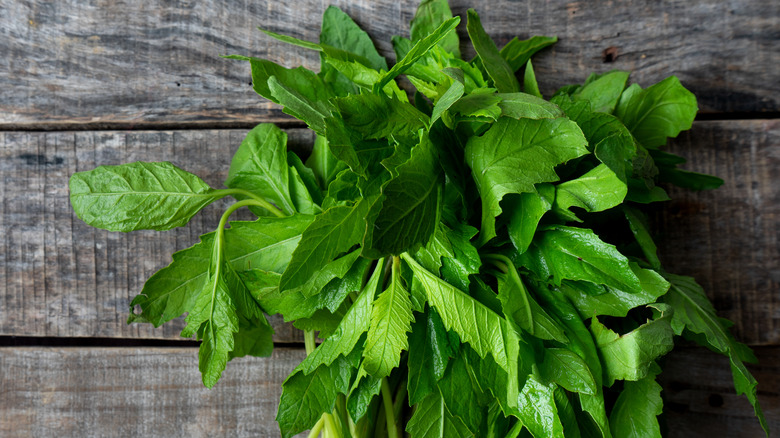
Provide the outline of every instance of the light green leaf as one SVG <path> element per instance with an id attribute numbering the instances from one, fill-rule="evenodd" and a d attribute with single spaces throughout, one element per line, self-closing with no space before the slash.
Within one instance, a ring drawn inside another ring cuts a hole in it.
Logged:
<path id="1" fill-rule="evenodd" d="M 352 206 L 336 206 L 320 214 L 303 233 L 299 244 L 293 253 L 290 262 L 284 272 L 280 281 L 279 290 L 283 291 L 303 285 L 320 269 L 335 258 L 339 254 L 347 251 L 361 240 L 365 231 L 364 218 L 368 210 L 369 200 L 365 199 Z"/>
<path id="2" fill-rule="evenodd" d="M 247 190 L 272 202 L 288 215 L 295 214 L 296 210 L 290 195 L 290 189 L 288 180 L 287 151 L 287 134 L 271 123 L 263 123 L 250 130 L 233 157 L 225 185 L 229 187 Z M 245 199 L 246 195 L 238 198 Z"/>
<path id="3" fill-rule="evenodd" d="M 533 95 L 525 93 L 497 93 L 496 96 L 502 100 L 497 103 L 504 116 L 518 119 L 523 118 L 536 119 L 565 117 L 563 112 L 557 105 Z"/>
<path id="4" fill-rule="evenodd" d="M 461 419 L 453 415 L 449 410 L 442 395 L 437 389 L 417 404 L 411 418 L 407 424 L 406 431 L 410 434 L 411 438 L 473 438 L 475 436 L 466 426 Z"/>
<path id="5" fill-rule="evenodd" d="M 572 351 L 560 348 L 547 348 L 545 351 L 545 357 L 539 368 L 541 375 L 545 380 L 553 382 L 561 386 L 571 392 L 576 392 L 591 395 L 596 394 L 597 390 L 596 383 L 590 369 L 586 363 L 579 355 Z"/>
<path id="6" fill-rule="evenodd" d="M 509 321 L 516 325 L 537 338 L 549 340 L 555 340 L 564 344 L 568 342 L 562 329 L 529 294 L 513 265 L 509 265 L 509 274 L 500 274 L 496 275 L 498 282 L 498 298 L 501 302 L 503 311 Z"/>
<path id="7" fill-rule="evenodd" d="M 510 206 L 508 210 L 510 217 L 509 224 L 507 225 L 509 236 L 519 254 L 524 253 L 529 247 L 536 232 L 539 222 L 546 212 L 550 210 L 555 198 L 555 188 L 549 184 L 541 184 L 536 187 L 536 191 L 523 193 L 517 197 L 507 201 Z"/>
<path id="8" fill-rule="evenodd" d="M 91 226 L 108 230 L 125 232 L 144 229 L 165 230 L 184 225 L 199 211 L 208 204 L 229 194 L 226 190 L 213 190 L 197 176 L 181 169 L 168 162 L 136 162 L 115 166 L 101 166 L 89 171 L 76 173 L 71 176 L 69 185 L 71 205 L 79 218 Z"/>
<path id="9" fill-rule="evenodd" d="M 526 65 L 526 69 L 524 73 L 524 80 L 523 91 L 528 94 L 535 96 L 539 98 L 542 98 L 538 85 L 531 61 L 529 60 Z"/>
<path id="10" fill-rule="evenodd" d="M 635 382 L 630 381 L 625 383 L 623 389 L 617 399 L 610 415 L 610 426 L 612 434 L 617 437 L 634 438 L 661 438 L 660 426 L 656 417 L 662 413 L 663 407 L 663 401 L 660 394 L 663 388 L 655 381 L 655 374 L 651 373 L 645 377 Z"/>
<path id="11" fill-rule="evenodd" d="M 732 335 L 717 316 L 714 308 L 701 287 L 693 278 L 669 274 L 665 274 L 666 279 L 670 281 L 671 286 L 663 301 L 674 308 L 671 322 L 676 334 L 681 334 L 684 328 L 694 333 L 704 335 L 705 345 L 729 357 L 735 386 L 737 394 L 744 394 L 753 406 L 756 416 L 769 437 L 768 425 L 757 400 L 757 382 L 742 361 L 754 362 L 755 358 L 746 346 L 736 341 Z"/>
<path id="12" fill-rule="evenodd" d="M 621 336 L 603 325 L 594 316 L 590 328 L 596 342 L 604 368 L 604 382 L 606 386 L 611 386 L 617 380 L 624 380 L 637 381 L 647 376 L 655 360 L 670 351 L 674 345 L 673 340 L 674 332 L 669 322 L 670 318 L 668 314 L 646 323 L 626 334 Z"/>
<path id="13" fill-rule="evenodd" d="M 387 73 L 383 74 L 382 79 L 374 86 L 374 91 L 382 90 L 387 83 L 410 68 L 415 62 L 423 56 L 434 46 L 456 28 L 460 21 L 460 17 L 454 17 L 442 23 L 431 33 L 421 40 L 417 41 L 401 60 L 396 63 Z"/>
<path id="14" fill-rule="evenodd" d="M 332 47 L 352 53 L 368 61 L 366 66 L 376 70 L 387 70 L 388 68 L 385 58 L 378 53 L 373 43 L 367 33 L 360 28 L 350 17 L 336 6 L 330 6 L 324 11 L 320 36 L 320 44 Z"/>
<path id="15" fill-rule="evenodd" d="M 563 210 L 568 210 L 574 207 L 581 208 L 588 212 L 595 212 L 607 210 L 622 203 L 628 191 L 626 184 L 605 164 L 600 164 L 580 177 L 567 181 L 556 186 L 556 193 L 554 206 Z"/>
<path id="16" fill-rule="evenodd" d="M 414 319 L 411 308 L 411 301 L 408 292 L 403 285 L 400 275 L 400 259 L 393 263 L 390 283 L 386 290 L 380 293 L 375 301 L 371 310 L 371 321 L 363 354 L 364 360 L 363 365 L 367 372 L 374 377 L 381 378 L 388 376 L 392 370 L 399 365 L 401 352 L 408 349 L 408 341 L 407 334 L 411 329 L 411 323 Z"/>
<path id="17" fill-rule="evenodd" d="M 418 7 L 414 17 L 410 24 L 410 37 L 413 42 L 419 41 L 431 34 L 435 32 L 437 28 L 445 22 L 453 17 L 447 0 L 423 0 Z M 440 47 L 451 54 L 460 59 L 459 41 L 457 33 L 447 33 L 437 44 Z"/>
<path id="18" fill-rule="evenodd" d="M 652 149 L 665 145 L 668 137 L 676 137 L 681 131 L 690 129 L 698 109 L 695 96 L 689 91 L 684 88 L 676 76 L 672 76 L 646 89 L 639 91 L 632 90 L 628 99 L 621 98 L 615 113 L 643 146 Z"/>
<path id="19" fill-rule="evenodd" d="M 518 404 L 521 416 L 520 420 L 524 426 L 528 429 L 535 438 L 564 438 L 564 434 L 563 427 L 559 418 L 554 398 L 555 384 L 546 385 L 539 381 L 532 375 L 527 380 L 519 395 L 519 400 Z"/>
<path id="20" fill-rule="evenodd" d="M 592 110 L 596 112 L 602 112 L 611 114 L 614 110 L 626 85 L 630 72 L 615 70 L 602 74 L 593 74 L 588 78 L 583 86 L 572 95 L 573 98 L 578 99 L 589 101 Z"/>
<path id="21" fill-rule="evenodd" d="M 502 58 L 494 42 L 487 34 L 481 24 L 478 14 L 472 9 L 468 9 L 467 14 L 468 18 L 467 23 L 467 29 L 469 37 L 488 75 L 493 81 L 497 89 L 501 92 L 520 92 L 520 87 L 512 69 L 504 58 Z"/>
<path id="22" fill-rule="evenodd" d="M 465 149 L 465 158 L 472 170 L 473 176 L 482 199 L 482 226 L 480 241 L 486 242 L 495 236 L 495 219 L 502 211 L 499 203 L 505 194 L 514 193 L 535 192 L 534 184 L 557 181 L 558 177 L 554 170 L 555 166 L 587 153 L 587 142 L 577 124 L 565 118 L 532 120 L 501 117 L 483 136 L 470 138 Z"/>

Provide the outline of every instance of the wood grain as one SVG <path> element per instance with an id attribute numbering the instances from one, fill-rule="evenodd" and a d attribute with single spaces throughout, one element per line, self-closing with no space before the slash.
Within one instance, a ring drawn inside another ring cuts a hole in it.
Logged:
<path id="1" fill-rule="evenodd" d="M 753 408 L 744 396 L 737 396 L 734 390 L 728 359 L 703 348 L 678 348 L 663 360 L 664 371 L 659 378 L 664 388 L 662 393 L 668 437 L 765 437 L 754 415 Z M 774 437 L 780 432 L 780 347 L 774 346 L 754 349 L 760 364 L 747 366 L 758 382 L 758 399 Z"/>
<path id="2" fill-rule="evenodd" d="M 244 358 L 230 362 L 221 381 L 210 391 L 202 387 L 196 365 L 197 352 L 190 348 L 47 348 L 1 348 L 0 356 L 0 384 L 3 400 L 0 404 L 0 435 L 5 437 L 56 436 L 62 437 L 191 436 L 279 437 L 274 419 L 282 381 L 304 356 L 301 350 L 277 348 L 271 358 Z M 726 437 L 743 438 L 763 436 L 747 400 L 734 394 L 727 359 L 698 348 L 684 348 L 668 356 L 662 377 L 666 410 L 664 422 L 669 437 Z M 757 349 L 760 365 L 750 367 L 760 383 L 758 396 L 770 425 L 775 431 L 780 430 L 780 368 L 780 347 Z"/>
<path id="3" fill-rule="evenodd" d="M 92 229 L 74 217 L 68 202 L 67 181 L 72 172 L 137 160 L 168 160 L 203 177 L 212 186 L 221 187 L 232 155 L 246 132 L 239 130 L 209 130 L 205 131 L 0 132 L 0 168 L 2 173 L 0 231 L 4 239 L 0 264 L 0 335 L 33 336 L 152 338 L 178 339 L 182 321 L 175 321 L 155 330 L 149 325 L 125 325 L 128 304 L 151 274 L 170 263 L 170 255 L 195 243 L 199 235 L 215 229 L 222 205 L 211 206 L 194 218 L 189 226 L 163 233 L 152 232 L 114 233 Z M 778 212 L 780 188 L 780 122 L 776 121 L 697 122 L 692 132 L 672 142 L 670 149 L 689 158 L 688 169 L 714 173 L 727 180 L 723 188 L 709 192 L 671 191 L 676 201 L 663 207 L 656 220 L 662 238 L 659 242 L 663 263 L 668 271 L 695 276 L 703 285 L 723 316 L 734 320 L 737 337 L 753 345 L 780 343 L 780 257 L 778 253 Z M 312 141 L 306 130 L 289 130 L 292 146 L 300 150 Z M 277 325 L 277 341 L 300 341 L 300 334 L 287 326 Z"/>
<path id="4" fill-rule="evenodd" d="M 99 165 L 138 161 L 170 161 L 200 176 L 213 187 L 222 187 L 233 155 L 247 131 L 209 131 L 0 133 L 0 159 L 2 211 L 0 215 L 0 234 L 3 240 L 0 264 L 0 335 L 70 337 L 115 337 L 180 339 L 178 335 L 184 324 L 180 318 L 155 330 L 150 324 L 125 325 L 130 300 L 139 292 L 147 278 L 170 262 L 172 253 L 197 243 L 199 235 L 215 229 L 228 201 L 216 202 L 194 217 L 188 226 L 165 232 L 143 231 L 128 233 L 114 233 L 91 228 L 76 218 L 70 206 L 67 181 L 74 172 L 92 169 Z M 276 318 L 274 322 L 277 342 L 303 341 L 299 332 Z M 308 130 L 288 130 L 290 147 L 305 151 L 314 141 Z M 252 214 L 238 211 L 236 218 L 250 219 Z"/>
<path id="5" fill-rule="evenodd" d="M 2 396 L 0 407 L 0 437 L 128 437 L 132 436 L 193 437 L 233 436 L 238 437 L 280 437 L 279 428 L 274 420 L 281 391 L 281 383 L 306 354 L 300 349 L 276 349 L 270 358 L 247 358 L 231 361 L 218 384 L 209 390 L 202 385 L 197 366 L 197 350 L 190 348 L 100 348 L 92 349 L 70 348 L 2 348 L 0 353 L 0 385 Z"/>
<path id="6" fill-rule="evenodd" d="M 92 129 L 121 126 L 168 128 L 176 126 L 247 127 L 259 121 L 290 121 L 289 117 L 251 92 L 249 67 L 217 56 L 221 54 L 238 54 L 265 57 L 288 66 L 302 65 L 317 70 L 317 53 L 281 44 L 256 30 L 256 26 L 310 40 L 318 40 L 322 11 L 331 3 L 342 8 L 372 35 L 381 53 L 393 60 L 390 38 L 393 34 L 405 35 L 418 1 L 333 0 L 270 1 L 241 0 L 226 2 L 211 0 L 200 2 L 156 0 L 151 2 L 57 0 L 5 0 L 0 5 L 0 113 L 0 129 Z M 522 38 L 535 34 L 557 35 L 561 41 L 534 61 L 545 94 L 567 83 L 581 82 L 593 71 L 602 72 L 617 68 L 635 72 L 632 79 L 646 86 L 675 73 L 698 97 L 702 109 L 709 112 L 780 111 L 780 49 L 777 43 L 777 29 L 780 24 L 780 3 L 752 0 L 733 3 L 716 0 L 658 2 L 651 0 L 619 0 L 610 2 L 499 0 L 481 4 L 466 0 L 452 0 L 453 12 L 463 16 L 468 6 L 477 6 L 487 30 L 501 46 L 518 34 Z M 462 23 L 460 32 L 466 54 L 472 53 Z M 612 62 L 605 62 L 605 50 L 612 54 Z"/>
<path id="7" fill-rule="evenodd" d="M 758 120 L 734 122 L 700 122 L 670 145 L 669 150 L 688 158 L 687 169 L 716 175 L 725 180 L 724 186 L 712 191 L 696 192 L 674 188 L 668 191 L 673 201 L 663 206 L 656 223 L 660 236 L 659 245 L 664 265 L 671 272 L 694 276 L 707 292 L 722 316 L 735 321 L 734 331 L 739 338 L 755 345 L 780 345 L 780 120 Z"/>

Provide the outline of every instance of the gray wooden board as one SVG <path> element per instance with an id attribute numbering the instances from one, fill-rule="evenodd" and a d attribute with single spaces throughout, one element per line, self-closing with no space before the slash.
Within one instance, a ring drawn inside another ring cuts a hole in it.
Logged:
<path id="1" fill-rule="evenodd" d="M 265 57 L 289 67 L 301 65 L 317 70 L 318 53 L 280 43 L 256 30 L 257 26 L 309 40 L 317 41 L 322 12 L 329 3 L 340 6 L 370 33 L 382 54 L 393 60 L 391 35 L 408 35 L 408 24 L 418 3 L 414 0 L 257 1 L 253 0 L 186 2 L 157 0 L 146 2 L 3 0 L 0 4 L 0 90 L 0 128 L 91 128 L 111 126 L 210 126 L 247 126 L 261 119 L 268 121 L 292 120 L 251 91 L 249 65 L 217 57 L 222 54 L 238 54 Z M 737 112 L 779 111 L 780 102 L 780 46 L 777 42 L 777 30 L 780 23 L 780 3 L 761 0 L 723 2 L 719 0 L 660 2 L 649 0 L 604 2 L 508 0 L 485 2 L 452 0 L 454 13 L 464 16 L 467 7 L 476 6 L 487 30 L 501 46 L 518 34 L 522 39 L 535 34 L 557 35 L 561 41 L 534 61 L 545 94 L 565 84 L 582 82 L 593 71 L 602 72 L 617 68 L 635 72 L 632 79 L 646 86 L 675 73 L 699 98 L 701 108 L 707 111 Z M 618 53 L 613 62 L 603 62 L 603 52 L 610 47 Z M 459 29 L 467 55 L 472 52 L 462 24 Z"/>
<path id="2" fill-rule="evenodd" d="M 695 277 L 708 293 L 722 316 L 735 321 L 734 331 L 738 337 L 752 344 L 780 345 L 780 120 L 757 120 L 734 122 L 700 122 L 671 144 L 670 150 L 689 159 L 683 168 L 716 175 L 725 180 L 724 186 L 712 191 L 697 192 L 673 188 L 668 192 L 674 201 L 662 205 L 656 220 L 662 262 L 668 271 Z"/>
<path id="3" fill-rule="evenodd" d="M 242 437 L 280 437 L 275 417 L 281 392 L 281 383 L 305 355 L 302 349 L 276 349 L 270 358 L 241 359 L 230 362 L 219 383 L 210 390 L 202 385 L 197 366 L 197 350 L 190 348 L 1 348 L 0 353 L 0 437 L 130 437 L 134 436 L 193 437 L 237 436 Z"/>
<path id="4" fill-rule="evenodd" d="M 304 356 L 302 350 L 277 348 L 271 358 L 243 358 L 230 362 L 220 382 L 210 391 L 202 386 L 197 368 L 197 351 L 189 348 L 0 348 L 0 386 L 3 392 L 0 407 L 0 435 L 4 437 L 55 436 L 62 437 L 191 436 L 279 437 L 274 419 L 282 381 Z M 684 348 L 666 358 L 666 369 L 661 378 L 664 388 L 667 437 L 757 437 L 762 435 L 747 399 L 734 395 L 727 359 L 702 349 Z M 760 365 L 750 367 L 760 383 L 759 398 L 769 423 L 775 431 L 780 430 L 780 368 L 780 347 L 766 347 L 757 349 Z"/>
<path id="5" fill-rule="evenodd" d="M 183 322 L 178 319 L 157 329 L 145 324 L 125 325 L 129 303 L 149 276 L 170 262 L 170 254 L 198 242 L 198 235 L 214 230 L 224 204 L 209 206 L 186 227 L 164 232 L 113 233 L 90 228 L 75 217 L 70 208 L 66 181 L 73 172 L 91 169 L 100 164 L 116 164 L 137 160 L 168 160 L 203 177 L 212 186 L 221 187 L 232 155 L 246 132 L 239 130 L 191 131 L 11 132 L 0 133 L 0 165 L 2 209 L 0 216 L 0 236 L 4 236 L 0 260 L 0 335 L 33 336 L 153 338 L 178 339 Z M 692 132 L 672 142 L 671 149 L 690 159 L 687 169 L 714 173 L 726 179 L 724 187 L 712 192 L 671 191 L 676 199 L 655 218 L 662 238 L 659 242 L 665 267 L 672 272 L 694 276 L 702 283 L 723 316 L 734 320 L 737 337 L 751 344 L 777 344 L 780 340 L 780 302 L 778 240 L 778 215 L 780 187 L 780 121 L 697 122 Z M 289 130 L 292 148 L 303 149 L 312 142 L 309 132 L 302 130 Z M 299 332 L 276 322 L 278 342 L 302 340 Z"/>

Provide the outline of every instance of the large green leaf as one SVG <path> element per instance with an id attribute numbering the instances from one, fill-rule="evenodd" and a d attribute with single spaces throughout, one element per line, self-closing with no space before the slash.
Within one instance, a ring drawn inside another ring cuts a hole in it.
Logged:
<path id="1" fill-rule="evenodd" d="M 485 242 L 495 236 L 495 219 L 502 211 L 499 204 L 504 195 L 514 193 L 535 192 L 534 184 L 557 181 L 558 177 L 554 170 L 555 166 L 587 153 L 587 142 L 577 124 L 565 118 L 532 120 L 501 117 L 483 136 L 470 138 L 465 149 L 465 158 L 472 170 L 473 176 L 482 199 L 482 227 L 480 241 Z"/>
<path id="2" fill-rule="evenodd" d="M 299 370 L 294 371 L 285 381 L 282 386 L 283 389 L 276 418 L 281 430 L 283 438 L 288 438 L 313 427 L 323 413 L 329 413 L 333 411 L 338 394 L 346 394 L 356 366 L 347 358 L 340 356 L 331 365 L 319 365 L 314 372 L 307 374 Z"/>
<path id="3" fill-rule="evenodd" d="M 466 426 L 461 419 L 453 415 L 448 408 L 438 388 L 417 404 L 411 418 L 407 424 L 406 430 L 412 438 L 473 438 L 475 436 Z"/>
<path id="4" fill-rule="evenodd" d="M 617 399 L 610 415 L 610 426 L 612 434 L 617 437 L 634 438 L 661 438 L 661 432 L 657 417 L 663 411 L 663 402 L 661 396 L 662 387 L 656 382 L 654 373 L 650 373 L 644 378 L 634 382 L 630 381 L 625 383 L 623 389 Z"/>
<path id="5" fill-rule="evenodd" d="M 366 32 L 361 29 L 350 17 L 336 6 L 330 6 L 324 11 L 320 36 L 320 44 L 332 47 L 353 53 L 361 57 L 365 58 L 368 62 L 367 66 L 377 70 L 387 70 L 388 68 L 385 58 L 378 53 L 371 39 Z"/>
<path id="6" fill-rule="evenodd" d="M 407 162 L 396 168 L 397 175 L 382 187 L 383 200 L 379 211 L 371 214 L 376 215 L 373 227 L 369 228 L 364 241 L 364 253 L 374 257 L 400 253 L 414 248 L 427 242 L 433 233 L 439 218 L 439 209 L 442 185 L 442 172 L 437 159 L 434 146 L 426 135 L 422 135 L 419 143 L 412 151 L 411 157 Z"/>
<path id="7" fill-rule="evenodd" d="M 737 393 L 745 395 L 753 406 L 756 415 L 765 431 L 769 435 L 768 425 L 764 417 L 757 399 L 757 382 L 742 361 L 755 362 L 755 358 L 749 348 L 736 341 L 722 321 L 717 316 L 714 308 L 701 287 L 693 278 L 669 274 L 665 274 L 666 279 L 670 281 L 671 286 L 663 301 L 673 307 L 675 311 L 671 320 L 675 333 L 681 334 L 684 329 L 697 334 L 704 335 L 704 345 L 729 357 L 735 386 Z M 701 342 L 702 337 L 696 337 L 697 341 Z"/>
<path id="8" fill-rule="evenodd" d="M 360 242 L 365 232 L 364 218 L 368 209 L 369 200 L 365 199 L 352 206 L 339 206 L 333 207 L 319 215 L 303 232 L 300 243 L 293 253 L 290 261 L 281 278 L 279 287 L 280 291 L 291 289 L 303 285 L 320 269 L 341 253 L 348 251 L 352 246 Z"/>
<path id="9" fill-rule="evenodd" d="M 414 319 L 412 312 L 412 305 L 409 293 L 403 285 L 400 274 L 400 260 L 396 259 L 393 263 L 389 286 L 376 299 L 371 310 L 371 318 L 363 354 L 364 358 L 363 366 L 370 375 L 379 378 L 388 376 L 392 370 L 399 365 L 401 352 L 408 349 L 408 341 L 407 334 L 411 329 L 411 323 Z"/>
<path id="10" fill-rule="evenodd" d="M 190 248 L 174 253 L 172 263 L 159 271 L 147 280 L 140 294 L 135 297 L 130 304 L 131 312 L 127 322 L 150 322 L 156 327 L 172 319 L 190 311 L 198 295 L 207 282 L 213 244 L 214 232 L 201 236 L 201 242 Z M 226 257 L 235 271 L 243 271 L 251 269 L 260 269 L 273 272 L 282 272 L 286 267 L 303 231 L 314 220 L 312 216 L 298 214 L 282 218 L 264 217 L 252 222 L 230 222 L 231 227 L 225 230 L 225 247 Z M 140 306 L 141 314 L 136 314 L 131 310 L 136 306 Z"/>
<path id="11" fill-rule="evenodd" d="M 272 202 L 288 215 L 295 213 L 296 209 L 290 196 L 290 189 L 288 179 L 287 152 L 286 148 L 287 134 L 271 123 L 264 123 L 258 125 L 249 132 L 234 155 L 225 185 L 229 187 L 247 190 Z"/>
<path id="12" fill-rule="evenodd" d="M 447 0 L 423 0 L 418 7 L 414 17 L 410 23 L 410 37 L 413 42 L 419 41 L 431 34 L 435 32 L 437 28 L 445 22 L 453 17 Z M 446 34 L 437 44 L 441 48 L 459 58 L 460 57 L 459 42 L 458 36 L 455 32 Z"/>
<path id="13" fill-rule="evenodd" d="M 506 60 L 502 58 L 494 42 L 485 31 L 481 24 L 479 16 L 473 9 L 468 9 L 467 14 L 468 18 L 467 23 L 467 31 L 475 50 L 480 58 L 485 70 L 492 80 L 499 92 L 520 92 L 519 84 L 514 74 L 514 70 L 510 67 Z"/>
<path id="14" fill-rule="evenodd" d="M 596 342 L 604 368 L 604 382 L 606 386 L 611 386 L 617 380 L 625 380 L 636 381 L 645 378 L 648 374 L 655 360 L 670 351 L 674 347 L 673 339 L 674 333 L 669 322 L 670 318 L 668 310 L 665 315 L 650 321 L 622 336 L 603 325 L 594 316 L 590 328 Z M 657 303 L 656 306 L 666 306 Z"/>
<path id="15" fill-rule="evenodd" d="M 554 226 L 541 231 L 527 252 L 521 255 L 518 260 L 524 266 L 533 271 L 543 279 L 551 279 L 556 285 L 560 285 L 562 280 L 583 280 L 614 287 L 632 293 L 638 293 L 642 290 L 640 281 L 630 267 L 628 259 L 613 246 L 604 242 L 589 229 L 561 226 Z"/>
<path id="16" fill-rule="evenodd" d="M 165 230 L 184 225 L 199 211 L 208 204 L 229 194 L 225 191 L 212 189 L 198 177 L 175 166 L 168 162 L 135 162 L 116 166 L 100 166 L 92 170 L 73 174 L 69 184 L 71 205 L 79 218 L 91 226 L 108 230 L 125 232 L 143 229 Z"/>
<path id="17" fill-rule="evenodd" d="M 647 148 L 656 148 L 665 145 L 668 137 L 676 137 L 681 131 L 690 129 L 698 109 L 695 96 L 689 91 L 684 88 L 676 76 L 672 76 L 641 91 L 633 89 L 630 93 L 622 95 L 614 114 L 620 119 L 643 146 Z"/>

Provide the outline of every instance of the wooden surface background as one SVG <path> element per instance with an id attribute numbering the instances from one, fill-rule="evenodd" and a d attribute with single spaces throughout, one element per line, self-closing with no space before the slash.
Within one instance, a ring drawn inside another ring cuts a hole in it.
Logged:
<path id="1" fill-rule="evenodd" d="M 281 44 L 254 30 L 257 26 L 311 40 L 317 40 L 321 13 L 331 3 L 318 0 L 246 1 L 0 0 L 0 237 L 0 436 L 279 436 L 273 419 L 282 380 L 302 357 L 300 334 L 276 320 L 278 348 L 271 359 L 241 359 L 230 363 L 222 381 L 213 390 L 204 390 L 199 381 L 195 343 L 178 338 L 181 321 L 158 328 L 125 324 L 129 302 L 152 273 L 169 263 L 171 253 L 189 246 L 216 226 L 221 206 L 209 206 L 188 227 L 166 232 L 111 233 L 87 227 L 73 215 L 68 202 L 67 180 L 74 171 L 137 160 L 168 160 L 203 177 L 212 186 L 222 185 L 232 154 L 249 128 L 262 121 L 277 122 L 286 129 L 297 149 L 310 147 L 311 135 L 278 109 L 251 92 L 249 66 L 217 57 L 222 53 L 265 57 L 288 66 L 303 65 L 316 70 L 317 54 Z M 701 193 L 671 190 L 674 198 L 655 214 L 663 261 L 670 271 L 695 276 L 705 287 L 721 315 L 735 321 L 735 336 L 754 347 L 761 364 L 750 367 L 759 381 L 759 398 L 776 437 L 780 431 L 780 90 L 780 3 L 761 0 L 657 1 L 653 0 L 573 1 L 502 0 L 486 2 L 450 0 L 457 15 L 476 4 L 488 32 L 502 45 L 514 36 L 557 35 L 561 41 L 533 60 L 544 94 L 562 85 L 583 81 L 591 71 L 630 70 L 634 81 L 647 86 L 673 73 L 698 96 L 701 113 L 692 130 L 672 142 L 669 149 L 689 159 L 688 169 L 717 174 L 727 182 L 717 191 Z M 762 436 L 746 399 L 734 395 L 727 360 L 702 349 L 685 347 L 669 356 L 663 376 L 668 437 Z M 333 0 L 373 36 L 381 53 L 393 59 L 389 36 L 406 34 L 417 0 Z"/>

